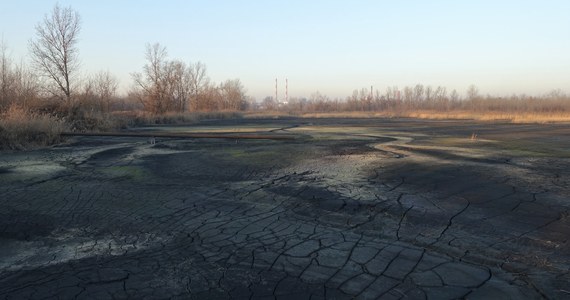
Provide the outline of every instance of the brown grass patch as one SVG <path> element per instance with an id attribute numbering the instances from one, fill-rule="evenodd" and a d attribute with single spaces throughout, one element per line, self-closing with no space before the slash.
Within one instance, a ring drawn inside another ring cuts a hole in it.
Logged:
<path id="1" fill-rule="evenodd" d="M 495 112 L 459 111 L 440 112 L 436 111 L 418 111 L 405 113 L 403 116 L 408 117 L 424 119 L 468 119 L 486 121 L 505 121 L 513 123 L 542 123 L 565 122 L 570 122 L 570 113 L 534 112 Z"/>
<path id="2" fill-rule="evenodd" d="M 6 112 L 1 114 L 0 125 L 0 149 L 20 150 L 51 145 L 61 141 L 60 133 L 68 129 L 67 125 L 62 119 L 46 114 L 35 113 L 17 105 L 11 105 Z"/>
<path id="3" fill-rule="evenodd" d="M 137 126 L 160 124 L 193 124 L 199 122 L 200 120 L 215 119 L 238 119 L 243 117 L 242 113 L 234 111 L 202 112 L 189 112 L 183 113 L 173 112 L 157 115 L 141 111 L 118 111 L 111 114 L 116 118 L 120 120 L 120 127 Z"/>
<path id="4" fill-rule="evenodd" d="M 416 111 L 392 111 L 370 112 L 325 112 L 305 113 L 298 116 L 305 118 L 399 118 L 397 117 L 409 118 L 443 120 L 460 120 L 501 121 L 515 123 L 551 123 L 570 122 L 570 113 L 558 112 L 495 112 L 459 111 L 446 111 L 448 112 L 425 110 L 418 110 Z M 253 116 L 280 117 L 294 116 L 283 112 L 284 113 L 266 115 L 258 114 Z"/>
<path id="5" fill-rule="evenodd" d="M 291 112 L 277 111 L 251 111 L 253 112 L 248 112 L 244 114 L 244 118 L 249 119 L 271 119 L 288 118 L 300 116 L 299 114 Z"/>

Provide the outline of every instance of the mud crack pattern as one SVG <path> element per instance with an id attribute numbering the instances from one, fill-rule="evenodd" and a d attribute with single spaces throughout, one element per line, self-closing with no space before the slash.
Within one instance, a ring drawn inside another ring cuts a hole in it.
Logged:
<path id="1" fill-rule="evenodd" d="M 426 143 L 444 133 L 463 136 L 462 128 L 449 129 L 449 124 L 396 122 L 379 124 L 362 120 L 345 121 L 344 127 L 335 127 L 339 121 L 314 120 L 310 124 L 285 120 L 271 128 L 304 137 L 293 141 L 161 140 L 152 145 L 133 138 L 79 138 L 74 144 L 45 150 L 2 154 L 0 164 L 0 297 L 10 299 L 78 298 L 313 299 L 417 299 L 564 298 L 570 295 L 568 171 L 568 158 L 528 155 L 510 156 L 486 144 L 445 146 Z M 472 123 L 482 132 L 517 130 L 521 127 L 490 128 Z M 278 122 L 257 120 L 254 125 Z M 549 129 L 529 128 L 530 133 Z"/>

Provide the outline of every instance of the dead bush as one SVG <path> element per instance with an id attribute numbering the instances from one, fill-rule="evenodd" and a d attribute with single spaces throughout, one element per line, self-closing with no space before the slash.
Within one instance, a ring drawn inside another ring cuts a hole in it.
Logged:
<path id="1" fill-rule="evenodd" d="M 119 128 L 122 128 L 130 126 L 138 126 L 162 124 L 191 124 L 199 122 L 200 120 L 223 119 L 238 119 L 243 118 L 243 114 L 241 112 L 229 111 L 207 112 L 189 112 L 183 113 L 173 112 L 155 115 L 147 112 L 139 111 L 122 111 L 118 112 L 112 112 L 113 116 L 119 120 L 120 124 Z"/>
<path id="2" fill-rule="evenodd" d="M 117 128 L 117 123 L 115 119 L 111 114 L 105 113 L 95 107 L 81 103 L 75 103 L 68 106 L 62 106 L 58 114 L 64 118 L 72 131 L 78 132 L 97 131 L 108 131 Z"/>
<path id="3" fill-rule="evenodd" d="M 51 145 L 61 142 L 62 139 L 60 133 L 68 129 L 65 121 L 52 115 L 33 112 L 20 106 L 12 104 L 5 112 L 1 114 L 0 125 L 0 149 L 20 150 Z"/>

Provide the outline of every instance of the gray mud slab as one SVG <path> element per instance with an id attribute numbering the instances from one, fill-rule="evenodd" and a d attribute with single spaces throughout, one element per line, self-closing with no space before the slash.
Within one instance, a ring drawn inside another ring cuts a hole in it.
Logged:
<path id="1" fill-rule="evenodd" d="M 454 299 L 458 298 L 481 299 L 561 299 L 570 297 L 570 220 L 569 215 L 570 125 L 521 125 L 466 122 L 364 119 L 289 119 L 285 120 L 227 120 L 184 127 L 171 127 L 172 132 L 237 132 L 241 130 L 257 134 L 282 133 L 297 137 L 293 140 L 156 139 L 156 145 L 137 137 L 76 137 L 65 145 L 36 151 L 0 152 L 0 298 L 15 299 L 69 298 L 320 299 Z M 169 127 L 161 126 L 160 132 L 168 132 Z"/>

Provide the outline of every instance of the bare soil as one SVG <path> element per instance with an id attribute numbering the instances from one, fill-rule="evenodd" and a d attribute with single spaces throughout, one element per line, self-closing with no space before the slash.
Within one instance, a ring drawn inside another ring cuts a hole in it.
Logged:
<path id="1" fill-rule="evenodd" d="M 404 119 L 262 119 L 210 121 L 191 126 L 158 126 L 138 129 L 136 133 L 157 133 L 156 144 L 143 137 L 75 137 L 66 144 L 43 150 L 0 153 L 0 297 L 10 299 L 70 298 L 171 298 L 220 299 L 235 298 L 352 299 L 399 298 L 422 299 L 569 298 L 570 294 L 570 124 L 531 125 L 466 121 L 435 121 Z M 233 138 L 178 138 L 177 134 L 213 134 L 222 132 Z M 291 137 L 279 140 L 234 138 L 243 135 Z"/>

